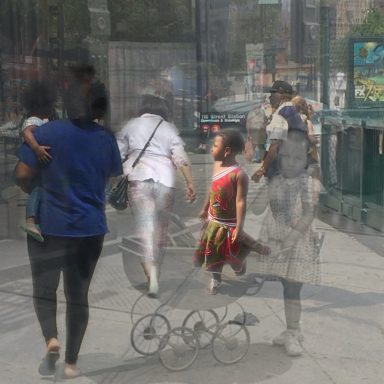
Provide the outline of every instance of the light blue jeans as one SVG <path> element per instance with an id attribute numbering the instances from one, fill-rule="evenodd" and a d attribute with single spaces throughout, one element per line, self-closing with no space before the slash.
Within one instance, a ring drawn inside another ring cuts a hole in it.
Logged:
<path id="1" fill-rule="evenodd" d="M 34 187 L 27 200 L 26 207 L 26 218 L 30 218 L 32 217 L 36 218 L 38 216 L 39 206 L 40 208 L 42 190 L 41 187 L 37 186 L 35 187 Z"/>

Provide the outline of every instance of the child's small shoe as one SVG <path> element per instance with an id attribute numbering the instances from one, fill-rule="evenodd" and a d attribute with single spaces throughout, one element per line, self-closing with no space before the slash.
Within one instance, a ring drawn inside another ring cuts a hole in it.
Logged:
<path id="1" fill-rule="evenodd" d="M 20 227 L 23 231 L 36 240 L 40 242 L 44 242 L 44 238 L 41 233 L 39 226 L 35 224 L 31 224 L 27 223 L 26 225 L 21 225 Z"/>
<path id="2" fill-rule="evenodd" d="M 222 284 L 221 282 L 213 278 L 210 281 L 209 286 L 208 284 L 207 292 L 212 295 L 216 295 L 218 291 L 218 290 Z"/>

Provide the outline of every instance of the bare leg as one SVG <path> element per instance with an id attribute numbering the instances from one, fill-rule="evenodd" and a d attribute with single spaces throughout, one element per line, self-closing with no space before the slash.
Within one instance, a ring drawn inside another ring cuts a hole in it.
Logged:
<path id="1" fill-rule="evenodd" d="M 147 280 L 149 284 L 150 278 L 150 273 L 151 263 L 149 262 L 142 262 L 141 264 L 145 275 L 147 279 Z"/>
<path id="2" fill-rule="evenodd" d="M 209 283 L 207 288 L 207 292 L 212 295 L 213 295 L 217 294 L 218 290 L 220 287 L 222 283 L 221 275 L 222 267 L 221 270 L 216 272 L 213 272 L 212 274 L 212 278 Z"/>

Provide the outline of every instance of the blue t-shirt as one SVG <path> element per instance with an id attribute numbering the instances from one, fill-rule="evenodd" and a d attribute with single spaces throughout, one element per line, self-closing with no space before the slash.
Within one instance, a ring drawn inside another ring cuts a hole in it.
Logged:
<path id="1" fill-rule="evenodd" d="M 107 230 L 105 211 L 105 188 L 108 178 L 122 173 L 121 159 L 117 144 L 113 135 L 105 130 L 98 124 L 91 122 L 87 123 L 81 128 L 67 120 L 59 120 L 47 123 L 34 130 L 34 136 L 39 144 L 49 146 L 52 159 L 48 164 L 44 165 L 39 162 L 34 153 L 28 145 L 23 144 L 19 151 L 19 160 L 39 172 L 42 190 L 42 197 L 38 217 L 38 221 L 43 234 L 55 236 L 74 237 L 85 237 L 105 234 Z"/>

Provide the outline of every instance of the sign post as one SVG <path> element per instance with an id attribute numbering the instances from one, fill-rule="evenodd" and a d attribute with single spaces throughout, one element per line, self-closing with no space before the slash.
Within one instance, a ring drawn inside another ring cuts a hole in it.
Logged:
<path id="1" fill-rule="evenodd" d="M 264 43 L 259 43 L 257 44 L 246 44 L 247 73 L 247 77 L 245 83 L 245 93 L 246 99 L 251 100 L 254 98 L 254 93 L 262 93 L 264 60 Z"/>

